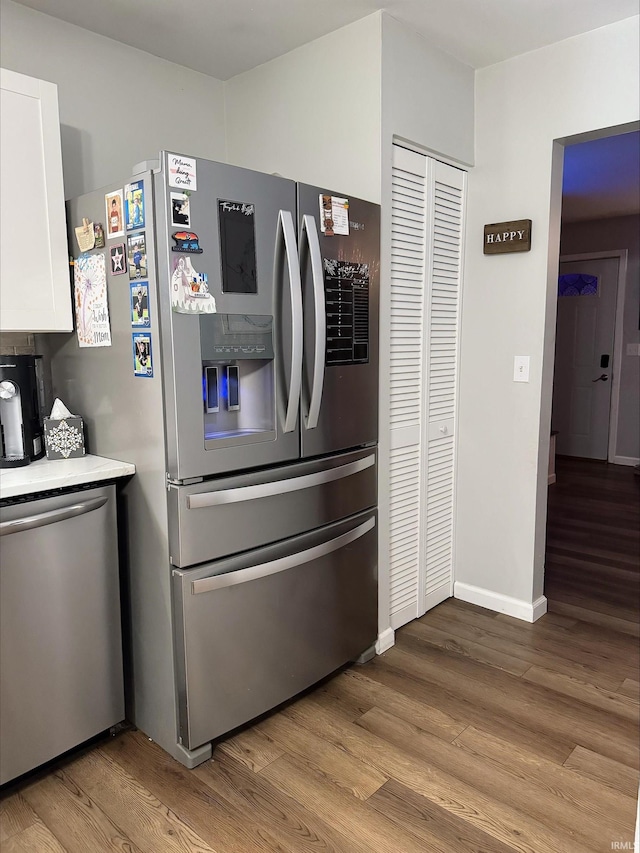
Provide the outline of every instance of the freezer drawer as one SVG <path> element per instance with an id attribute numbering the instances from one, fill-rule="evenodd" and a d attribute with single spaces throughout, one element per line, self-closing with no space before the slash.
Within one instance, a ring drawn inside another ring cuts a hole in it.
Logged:
<path id="1" fill-rule="evenodd" d="M 189 571 L 173 570 L 181 742 L 191 750 L 266 712 L 358 656 L 375 642 L 377 634 L 377 533 L 375 512 L 366 512 L 351 519 L 275 545 Z"/>
<path id="2" fill-rule="evenodd" d="M 174 566 L 183 568 L 278 541 L 347 517 L 375 506 L 377 501 L 377 477 L 375 448 L 348 453 L 321 460 L 310 461 L 188 486 L 171 486 L 169 490 L 169 527 L 171 560 Z"/>
<path id="3" fill-rule="evenodd" d="M 0 694 L 0 783 L 4 783 L 57 756 L 124 719 L 124 701 L 115 500 L 115 487 L 108 486 L 13 505 L 2 509 L 0 528 L 0 671 L 2 683 Z"/>

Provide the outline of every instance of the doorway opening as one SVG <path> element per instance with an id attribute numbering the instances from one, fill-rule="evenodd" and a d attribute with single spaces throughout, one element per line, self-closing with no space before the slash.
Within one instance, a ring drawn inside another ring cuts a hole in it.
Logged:
<path id="1" fill-rule="evenodd" d="M 574 140 L 564 148 L 564 171 L 555 335 L 555 354 L 551 426 L 557 457 L 550 460 L 546 550 L 544 588 L 550 611 L 637 635 L 640 622 L 637 594 L 640 582 L 637 563 L 640 481 L 633 469 L 640 461 L 640 348 L 638 274 L 640 259 L 640 134 L 636 131 L 598 139 Z"/>
<path id="2" fill-rule="evenodd" d="M 558 285 L 554 383 L 552 409 L 552 428 L 556 433 L 556 451 L 559 455 L 604 460 L 619 464 L 636 464 L 640 455 L 640 419 L 637 402 L 640 381 L 639 362 L 634 352 L 639 338 L 637 279 L 640 225 L 640 131 L 634 131 L 593 139 L 573 141 L 564 147 L 564 158 L 559 276 Z M 631 293 L 626 293 L 627 271 L 632 282 Z"/>

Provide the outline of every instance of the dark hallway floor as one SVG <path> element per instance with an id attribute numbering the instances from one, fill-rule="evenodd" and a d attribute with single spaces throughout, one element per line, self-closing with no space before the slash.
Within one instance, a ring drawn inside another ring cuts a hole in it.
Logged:
<path id="1" fill-rule="evenodd" d="M 550 610 L 623 633 L 639 636 L 640 620 L 640 479 L 631 467 L 559 456 L 556 462 L 557 483 L 549 487 L 545 588 Z"/>

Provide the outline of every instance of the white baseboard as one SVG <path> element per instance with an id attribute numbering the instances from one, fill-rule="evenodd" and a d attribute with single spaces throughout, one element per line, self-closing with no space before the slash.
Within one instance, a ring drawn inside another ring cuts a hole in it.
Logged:
<path id="1" fill-rule="evenodd" d="M 392 648 L 395 643 L 395 631 L 390 627 L 378 635 L 378 639 L 375 645 L 376 654 L 380 655 L 389 649 Z"/>
<path id="2" fill-rule="evenodd" d="M 547 601 L 546 596 L 542 595 L 532 603 L 532 617 L 530 621 L 534 622 L 547 613 Z"/>
<path id="3" fill-rule="evenodd" d="M 532 603 L 517 599 L 457 581 L 454 585 L 454 597 L 473 604 L 529 622 L 534 622 L 547 612 L 547 602 L 546 597 L 542 596 Z"/>
<path id="4" fill-rule="evenodd" d="M 640 464 L 640 458 L 620 456 L 614 456 L 613 460 L 613 464 L 623 465 L 628 466 L 635 466 Z"/>

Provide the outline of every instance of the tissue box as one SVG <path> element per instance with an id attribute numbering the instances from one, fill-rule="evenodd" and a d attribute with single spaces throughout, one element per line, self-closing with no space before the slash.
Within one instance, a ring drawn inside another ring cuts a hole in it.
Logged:
<path id="1" fill-rule="evenodd" d="M 50 460 L 77 458 L 85 455 L 83 419 L 75 416 L 60 419 L 44 418 L 44 435 L 46 458 Z"/>

